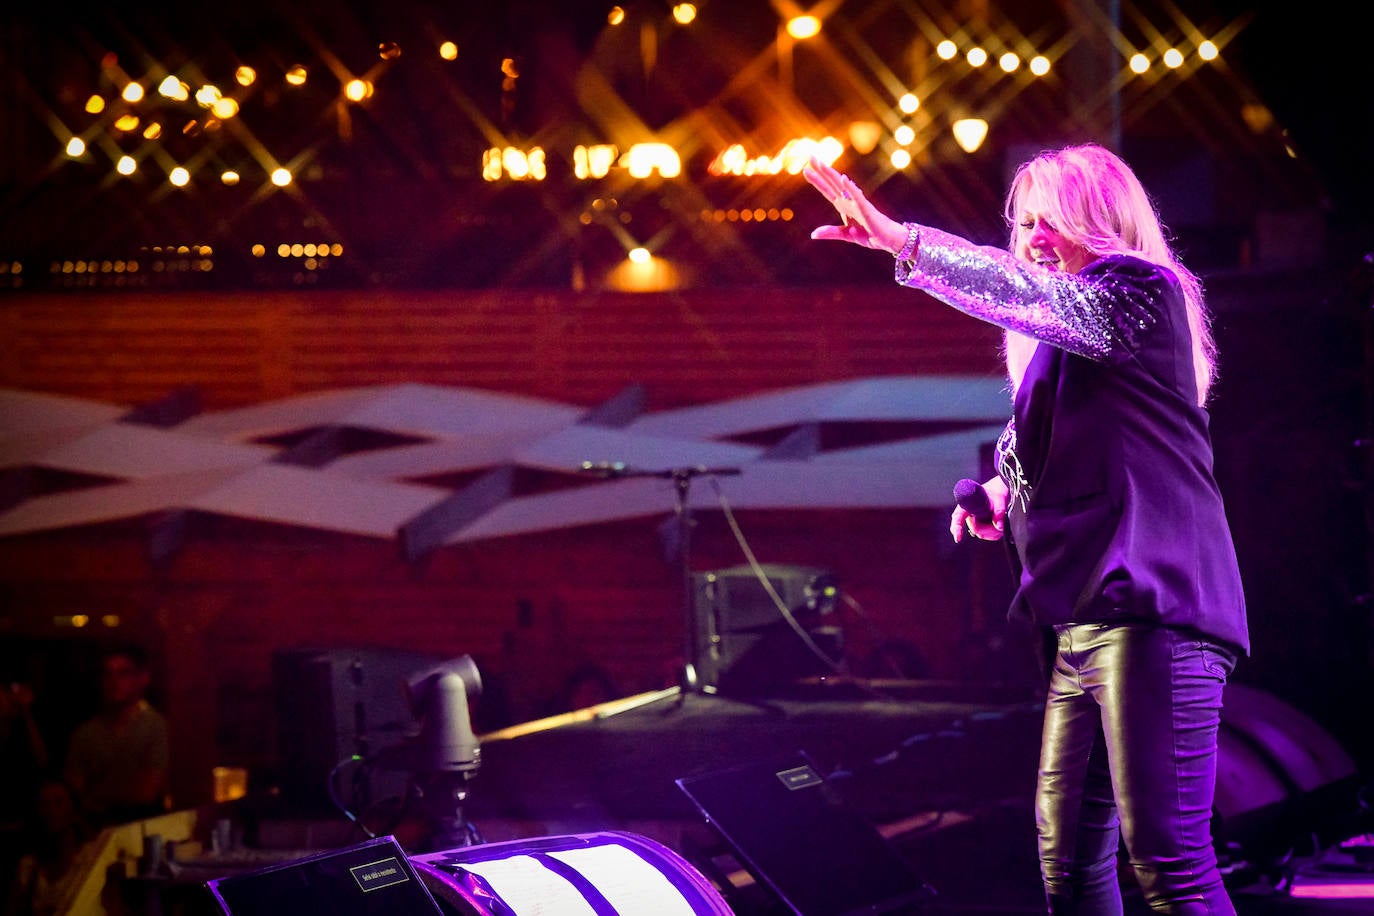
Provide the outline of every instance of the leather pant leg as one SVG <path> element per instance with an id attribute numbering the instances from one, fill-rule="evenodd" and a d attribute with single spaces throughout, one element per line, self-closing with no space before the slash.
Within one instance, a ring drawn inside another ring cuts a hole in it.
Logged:
<path id="1" fill-rule="evenodd" d="M 1146 900 L 1156 912 L 1176 916 L 1231 916 L 1235 913 L 1218 872 L 1210 829 L 1217 760 L 1217 737 L 1223 689 L 1236 657 L 1221 646 L 1179 630 L 1140 624 L 1085 624 L 1057 627 L 1058 644 L 1047 699 L 1037 803 L 1042 871 L 1051 912 L 1118 916 L 1122 906 L 1116 875 L 1116 853 L 1121 839 Z"/>
<path id="2" fill-rule="evenodd" d="M 1117 874 L 1120 823 L 1110 780 L 1106 744 L 1096 701 L 1083 686 L 1070 651 L 1071 641 L 1067 632 L 1060 627 L 1047 696 L 1036 802 L 1041 869 L 1050 911 L 1058 916 L 1121 916 L 1122 900 Z"/>

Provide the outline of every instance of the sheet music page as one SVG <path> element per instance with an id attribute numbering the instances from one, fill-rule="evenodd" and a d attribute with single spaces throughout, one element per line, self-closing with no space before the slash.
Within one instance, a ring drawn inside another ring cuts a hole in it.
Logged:
<path id="1" fill-rule="evenodd" d="M 505 859 L 463 864 L 461 869 L 480 876 L 517 916 L 597 916 L 594 909 L 577 889 L 564 878 L 531 856 L 521 855 Z"/>
<path id="2" fill-rule="evenodd" d="M 571 866 L 588 879 L 607 899 L 621 916 L 694 916 L 693 907 L 664 874 L 644 859 L 626 847 L 614 844 L 606 844 L 584 848 L 553 851 L 546 854 Z"/>

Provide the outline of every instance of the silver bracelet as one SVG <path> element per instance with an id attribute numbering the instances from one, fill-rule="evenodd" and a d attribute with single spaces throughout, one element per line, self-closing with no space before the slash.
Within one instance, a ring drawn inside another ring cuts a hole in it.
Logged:
<path id="1" fill-rule="evenodd" d="M 907 233 L 905 244 L 895 256 L 896 261 L 902 262 L 911 260 L 919 242 L 919 236 L 920 228 L 919 224 L 913 223 L 906 223 Z"/>

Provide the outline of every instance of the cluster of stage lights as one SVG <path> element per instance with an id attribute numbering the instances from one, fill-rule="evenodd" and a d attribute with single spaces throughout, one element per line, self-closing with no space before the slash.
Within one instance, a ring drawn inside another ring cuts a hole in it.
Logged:
<path id="1" fill-rule="evenodd" d="M 66 287 L 103 287 L 146 286 L 155 276 L 194 273 L 211 273 L 214 269 L 214 252 L 210 245 L 156 245 L 143 247 L 139 257 L 123 258 L 53 260 L 47 267 L 54 283 Z M 22 285 L 20 266 L 16 262 L 13 273 L 15 282 L 9 285 L 17 287 Z"/>
<path id="2" fill-rule="evenodd" d="M 177 125 L 154 113 L 141 118 L 138 110 L 146 95 L 142 82 L 127 78 L 119 95 L 126 110 L 107 119 L 114 137 L 138 134 L 151 145 L 139 159 L 101 138 L 99 147 L 115 152 L 114 169 L 120 176 L 133 176 L 167 129 L 187 134 L 212 133 L 240 112 L 240 101 L 208 82 L 195 89 L 173 73 L 157 81 L 156 94 L 171 103 L 194 103 L 201 111 Z M 679 155 L 668 143 L 644 142 L 622 151 L 610 144 L 578 146 L 573 155 L 573 176 L 580 180 L 605 178 L 614 167 L 637 179 L 678 177 L 683 170 Z M 748 177 L 799 173 L 811 154 L 834 163 L 846 146 L 831 136 L 818 140 L 797 138 L 775 153 L 749 153 L 742 144 L 732 144 L 714 157 L 706 170 L 712 175 Z M 548 176 L 544 149 L 496 145 L 483 153 L 482 176 L 487 181 L 542 181 Z M 993 55 L 979 43 L 962 48 L 950 38 L 937 43 L 933 53 L 944 63 L 961 58 L 973 72 L 993 64 Z M 1172 46 L 1149 55 L 1139 51 L 1127 58 L 1126 69 L 1140 77 L 1150 73 L 1156 61 L 1168 70 L 1179 70 L 1188 62 L 1185 52 Z M 325 259 L 341 255 L 338 245 L 281 244 L 274 249 L 279 258 L 297 259 L 310 271 L 325 267 Z M 1008 76 L 1024 70 L 1036 78 L 1049 74 L 1052 64 L 1047 56 L 1035 54 L 1026 57 L 1009 50 L 996 55 L 995 66 Z M 74 262 L 53 263 L 52 272 L 66 276 L 137 273 L 138 262 Z M 888 131 L 876 120 L 855 121 L 848 127 L 848 146 L 863 156 L 878 148 Z M 958 147 L 971 154 L 979 149 L 989 133 L 988 121 L 975 117 L 953 120 L 949 126 Z M 909 150 L 918 138 L 914 128 L 903 122 L 891 130 L 887 156 L 894 170 L 907 169 L 914 160 Z M 790 210 L 706 210 L 700 215 L 704 221 L 760 223 L 791 219 Z M 799 42 L 819 36 L 823 22 L 815 15 L 795 15 L 784 23 L 786 35 Z M 355 104 L 372 100 L 376 90 L 372 80 L 354 77 L 341 81 L 341 98 Z M 283 189 L 294 182 L 292 171 L 259 152 L 256 157 L 270 183 Z M 155 260 L 151 266 L 162 271 L 214 269 L 210 258 Z M 156 155 L 173 187 L 187 187 L 194 177 L 186 165 L 165 163 L 165 155 Z M 281 74 L 286 86 L 304 87 L 311 75 L 305 66 L 297 63 Z M 689 26 L 698 16 L 695 4 L 679 2 L 671 7 L 674 21 Z M 896 98 L 895 109 L 904 117 L 915 114 L 922 102 L 910 91 Z M 244 64 L 236 69 L 233 80 L 245 91 L 259 81 L 255 69 Z M 1206 63 L 1220 56 L 1214 41 L 1198 40 L 1193 50 L 1197 60 Z M 72 133 L 65 154 L 79 160 L 89 152 L 86 137 Z M 89 115 L 103 116 L 109 103 L 102 95 L 92 94 L 84 107 Z M 401 48 L 393 42 L 381 42 L 377 49 L 383 62 L 400 58 Z M 440 59 L 457 60 L 458 45 L 446 40 L 436 47 Z M 613 5 L 606 20 L 613 28 L 628 21 L 625 8 Z M 226 186 L 237 186 L 243 178 L 235 169 L 223 169 L 217 179 Z M 630 260 L 641 264 L 651 259 L 646 248 L 632 250 Z M 508 59 L 501 66 L 508 83 L 515 77 Z M 112 55 L 102 62 L 108 73 L 119 68 Z M 254 257 L 266 257 L 268 248 L 260 244 L 252 247 Z M 94 124 L 86 136 L 94 135 L 101 125 Z"/>
<path id="3" fill-rule="evenodd" d="M 150 279 L 149 274 L 211 273 L 215 268 L 214 251 L 210 245 L 156 245 L 143 247 L 138 258 L 56 260 L 49 263 L 49 272 L 58 285 L 72 287 L 146 285 Z M 344 245 L 337 243 L 282 243 L 271 249 L 260 243 L 250 246 L 250 252 L 254 258 L 265 258 L 272 252 L 281 260 L 294 260 L 306 271 L 317 271 L 325 268 L 328 259 L 338 259 L 344 255 Z M 22 261 L 0 263 L 0 286 L 21 287 L 23 268 Z"/>
<path id="4" fill-rule="evenodd" d="M 336 260 L 344 255 L 344 248 L 342 244 L 325 242 L 315 243 L 301 243 L 282 243 L 276 246 L 275 253 L 279 259 L 297 261 L 306 272 L 313 272 L 326 269 L 331 258 Z M 263 258 L 269 255 L 269 249 L 264 244 L 259 243 L 251 246 L 250 250 L 253 257 Z"/>
<path id="5" fill-rule="evenodd" d="M 59 628 L 67 628 L 82 629 L 87 628 L 97 623 L 106 628 L 116 628 L 122 625 L 121 617 L 116 614 L 106 614 L 95 617 L 86 614 L 57 615 L 52 618 L 52 623 Z"/>
<path id="6" fill-rule="evenodd" d="M 625 168 L 631 177 L 644 178 L 654 173 L 673 178 L 682 170 L 676 153 L 664 143 L 638 143 L 622 156 L 610 146 L 579 147 L 575 152 L 575 175 L 580 179 L 604 177 L 613 165 Z M 174 103 L 194 101 L 203 111 L 175 128 L 186 134 L 213 132 L 239 113 L 240 102 L 209 82 L 195 89 L 172 73 L 157 81 L 156 94 Z M 482 174 L 485 181 L 542 180 L 547 177 L 545 150 L 537 147 L 523 150 L 513 146 L 497 146 L 483 153 Z M 133 108 L 144 100 L 146 91 L 141 81 L 128 79 L 119 96 L 129 107 L 110 122 L 114 136 L 128 136 L 138 131 L 146 141 L 157 141 L 170 127 L 157 117 L 142 118 Z M 787 149 L 776 155 L 747 156 L 737 144 L 720 153 L 711 164 L 711 174 L 751 175 L 798 171 L 790 162 L 780 166 L 776 160 L 789 158 Z M 963 49 L 951 38 L 937 43 L 934 55 L 947 63 L 961 56 L 974 71 L 990 65 L 993 55 L 978 43 Z M 1036 54 L 1027 58 L 1009 49 L 997 56 L 996 66 L 1009 76 L 1024 68 L 1035 77 L 1047 76 L 1053 64 L 1047 56 Z M 977 151 L 990 130 L 986 120 L 966 117 L 949 125 L 958 145 L 968 153 Z M 916 139 L 915 130 L 903 123 L 892 132 L 895 147 L 888 155 L 893 168 L 908 168 L 913 160 L 907 149 Z M 850 144 L 863 155 L 876 148 L 882 132 L 875 122 L 856 122 L 850 129 Z M 823 22 L 816 15 L 802 14 L 787 19 L 784 29 L 793 40 L 804 41 L 820 34 Z M 348 102 L 361 103 L 373 98 L 376 86 L 370 79 L 355 77 L 342 81 L 341 94 Z M 124 177 L 139 171 L 141 158 L 102 143 L 115 152 L 114 170 Z M 291 169 L 278 163 L 261 162 L 268 180 L 277 187 L 288 187 L 294 179 Z M 1170 47 L 1158 52 L 1158 62 L 1171 71 L 1183 68 L 1187 59 L 1183 49 Z M 1127 70 L 1140 77 L 1149 73 L 1153 65 L 1150 55 L 1138 50 L 1127 59 Z M 187 165 L 168 164 L 167 181 L 175 187 L 188 187 L 193 177 Z M 310 77 L 306 66 L 297 63 L 284 71 L 283 82 L 292 87 L 304 86 Z M 85 136 L 73 133 L 66 143 L 66 156 L 77 160 L 87 154 L 89 145 Z M 690 25 L 698 15 L 694 3 L 674 3 L 672 18 L 681 25 Z M 235 70 L 234 81 L 246 91 L 259 80 L 255 68 L 243 64 Z M 1204 63 L 1217 59 L 1220 50 L 1212 40 L 1198 40 L 1194 54 Z M 914 113 L 920 104 L 916 96 L 908 92 L 897 99 L 897 107 L 905 116 Z M 88 114 L 100 116 L 109 105 L 104 96 L 92 94 L 85 105 Z M 394 42 L 379 43 L 379 57 L 388 62 L 401 56 L 401 48 Z M 456 61 L 459 49 L 453 41 L 443 41 L 436 50 L 443 60 Z M 628 14 L 622 6 L 612 6 L 606 19 L 610 26 L 625 24 Z M 226 186 L 238 185 L 243 177 L 234 169 L 221 170 L 217 179 Z M 110 55 L 103 63 L 107 70 L 117 69 L 117 61 Z M 510 80 L 509 60 L 502 62 L 503 73 Z"/>

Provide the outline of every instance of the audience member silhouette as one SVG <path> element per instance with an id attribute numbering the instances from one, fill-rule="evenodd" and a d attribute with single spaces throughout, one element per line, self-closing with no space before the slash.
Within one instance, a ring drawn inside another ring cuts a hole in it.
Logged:
<path id="1" fill-rule="evenodd" d="M 97 827 L 141 819 L 167 810 L 170 743 L 167 719 L 146 700 L 151 677 L 146 654 L 137 647 L 123 646 L 106 651 L 101 662 L 102 709 L 95 716 L 77 726 L 68 745 L 64 774 L 84 817 Z"/>
<path id="2" fill-rule="evenodd" d="M 33 803 L 50 760 L 46 742 L 34 716 L 34 691 L 27 683 L 7 678 L 0 685 L 0 788 L 0 855 L 0 888 L 7 892 L 19 858 L 29 847 Z"/>
<path id="3" fill-rule="evenodd" d="M 40 781 L 36 794 L 30 801 L 28 844 L 18 861 L 6 899 L 5 916 L 51 916 L 65 911 L 74 890 L 73 883 L 87 872 L 92 846 L 89 841 L 93 834 L 81 819 L 71 790 L 59 777 L 49 776 Z"/>

